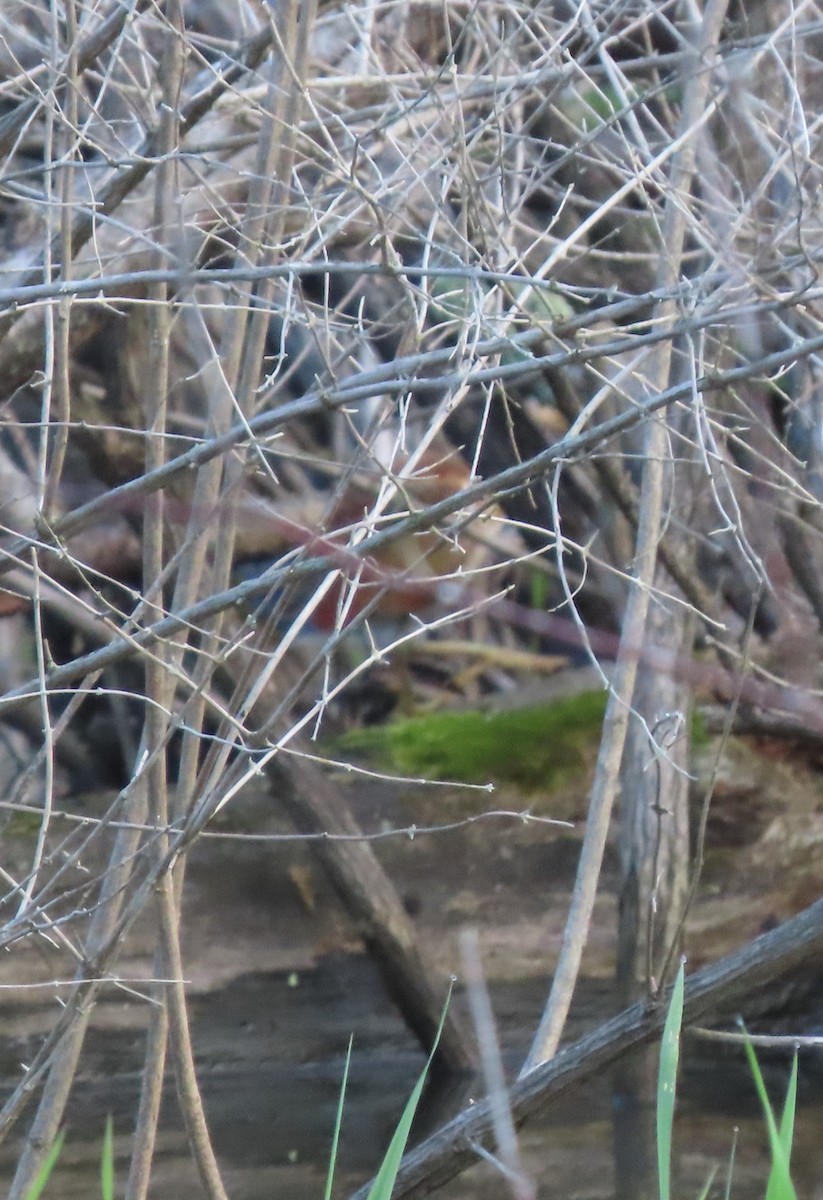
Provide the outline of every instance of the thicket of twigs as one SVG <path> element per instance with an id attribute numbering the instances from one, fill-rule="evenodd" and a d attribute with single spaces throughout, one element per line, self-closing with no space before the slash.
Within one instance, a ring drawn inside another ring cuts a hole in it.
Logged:
<path id="1" fill-rule="evenodd" d="M 59 1127 L 97 987 L 115 969 L 119 939 L 149 902 L 157 903 L 157 978 L 182 980 L 178 914 L 187 847 L 255 774 L 274 769 L 299 827 L 322 832 L 324 813 L 302 805 L 323 775 L 302 753 L 318 729 L 356 720 L 352 695 L 374 715 L 392 710 L 400 687 L 387 668 L 403 648 L 404 687 L 429 700 L 510 690 L 557 658 L 609 664 L 610 696 L 563 959 L 529 1065 L 551 1058 L 564 1024 L 617 787 L 623 789 L 624 919 L 621 968 L 628 992 L 647 967 L 658 985 L 673 957 L 690 877 L 684 779 L 691 694 L 719 694 L 752 724 L 814 740 L 823 733 L 816 654 L 823 607 L 820 214 L 821 11 L 815 3 L 647 3 L 643 0 L 308 3 L 7 0 L 0 13 L 0 344 L 4 811 L 38 814 L 29 869 L 5 880 L 1 942 L 56 938 L 75 965 L 76 983 L 26 1076 L 0 1114 L 5 1132 L 35 1097 L 34 1120 L 11 1195 L 22 1198 Z M 146 1196 L 167 1039 L 193 1150 L 209 1195 L 224 1195 L 197 1092 L 182 984 L 157 989 L 128 1197 Z M 92 782 L 120 788 L 103 825 L 53 834 L 54 812 Z M 77 883 L 71 869 L 100 837 L 111 858 L 102 877 Z M 401 978 L 414 977 L 413 947 L 404 947 Z M 654 812 L 664 779 L 666 819 Z"/>

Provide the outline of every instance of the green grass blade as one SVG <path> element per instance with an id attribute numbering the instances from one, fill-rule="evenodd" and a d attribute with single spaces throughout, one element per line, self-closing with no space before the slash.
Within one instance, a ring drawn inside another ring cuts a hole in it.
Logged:
<path id="1" fill-rule="evenodd" d="M 368 1200 L 390 1200 L 418 1104 L 423 1091 L 442 1031 L 451 995 L 451 987 L 448 994 L 432 1049 L 424 1068 L 407 1102 L 394 1133 L 388 1149 L 368 1194 Z"/>
<path id="2" fill-rule="evenodd" d="M 715 1166 L 710 1171 L 705 1184 L 698 1195 L 697 1200 L 706 1200 L 714 1182 L 717 1172 L 717 1167 Z"/>
<path id="3" fill-rule="evenodd" d="M 113 1136 L 113 1121 L 110 1114 L 106 1121 L 101 1152 L 101 1164 L 100 1168 L 101 1178 L 101 1188 L 102 1200 L 114 1200 L 114 1159 Z"/>
<path id="4" fill-rule="evenodd" d="M 396 1128 L 385 1156 L 369 1193 L 368 1200 L 390 1200 L 413 1120 L 428 1074 L 430 1063 L 429 1059 L 409 1098 Z"/>
<path id="5" fill-rule="evenodd" d="M 796 1193 L 790 1175 L 788 1157 L 784 1149 L 781 1133 L 777 1126 L 754 1049 L 747 1038 L 745 1045 L 745 1049 L 751 1071 L 767 1124 L 772 1163 L 767 1192 L 770 1200 L 797 1200 Z M 787 1096 L 787 1103 L 784 1109 L 784 1116 L 781 1126 L 793 1126 L 793 1111 L 789 1119 L 788 1113 L 790 1096 Z"/>
<path id="6" fill-rule="evenodd" d="M 797 1086 L 798 1056 L 795 1052 L 779 1130 L 779 1138 L 785 1160 L 786 1168 L 790 1171 L 797 1097 Z M 766 1200 L 780 1200 L 784 1194 L 781 1190 L 780 1174 L 773 1157 L 766 1193 Z"/>
<path id="7" fill-rule="evenodd" d="M 797 1097 L 798 1057 L 797 1051 L 795 1051 L 781 1122 L 780 1131 L 781 1140 L 787 1160 L 790 1161 L 793 1139 Z"/>
<path id="8" fill-rule="evenodd" d="M 47 1184 L 61 1152 L 65 1135 L 64 1131 L 61 1131 L 55 1140 L 46 1159 L 40 1169 L 34 1181 L 26 1194 L 26 1200 L 38 1200 Z"/>
<path id="9" fill-rule="evenodd" d="M 337 1159 L 340 1132 L 342 1124 L 343 1112 L 353 1044 L 353 1034 L 349 1039 L 343 1075 L 338 1103 L 327 1177 L 324 1200 L 331 1200 L 335 1167 Z"/>
<path id="10" fill-rule="evenodd" d="M 657 1143 L 659 1194 L 660 1200 L 671 1200 L 671 1158 L 672 1136 L 684 995 L 684 965 L 682 961 L 673 988 L 661 1045 L 657 1095 Z"/>

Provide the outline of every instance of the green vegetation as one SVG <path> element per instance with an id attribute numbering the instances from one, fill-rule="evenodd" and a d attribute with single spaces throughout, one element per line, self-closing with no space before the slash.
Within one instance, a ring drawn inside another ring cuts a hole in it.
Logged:
<path id="1" fill-rule="evenodd" d="M 345 1100 L 345 1096 L 350 1066 L 353 1041 L 353 1034 L 349 1040 L 337 1110 L 329 1162 L 329 1166 L 324 1194 L 324 1200 L 331 1200 L 333 1186 Z"/>
<path id="2" fill-rule="evenodd" d="M 585 776 L 594 758 L 608 694 L 604 690 L 585 692 L 562 699 L 518 708 L 483 711 L 441 712 L 347 733 L 336 743 L 343 751 L 363 755 L 367 760 L 399 774 L 459 782 L 511 784 L 528 793 L 558 788 Z"/>
<path id="3" fill-rule="evenodd" d="M 113 1122 L 110 1115 L 106 1121 L 101 1156 L 101 1190 L 102 1200 L 114 1200 L 114 1161 L 113 1138 Z"/>
<path id="4" fill-rule="evenodd" d="M 672 1141 L 685 985 L 684 968 L 681 964 L 673 989 L 661 1044 L 657 1093 L 657 1147 L 659 1200 L 671 1200 L 671 1173 Z M 787 1093 L 779 1123 L 774 1114 L 754 1050 L 748 1040 L 745 1049 L 766 1122 L 771 1158 L 771 1164 L 764 1200 L 798 1200 L 790 1172 L 790 1165 L 797 1097 L 797 1056 L 795 1052 Z M 383 1160 L 370 1189 L 368 1200 L 390 1200 L 421 1096 L 427 1080 L 439 1037 L 439 1031 L 434 1046 L 405 1106 Z M 331 1200 L 353 1043 L 349 1041 L 331 1148 L 324 1200 Z M 114 1171 L 113 1126 L 110 1117 L 105 1126 L 101 1155 L 101 1200 L 114 1200 Z M 25 1200 L 40 1200 L 60 1155 L 65 1137 L 61 1131 Z M 712 1182 L 712 1175 L 697 1200 L 705 1200 Z"/>
<path id="5" fill-rule="evenodd" d="M 350 754 L 384 770 L 401 775 L 461 783 L 510 785 L 527 794 L 546 794 L 585 780 L 595 759 L 608 693 L 599 689 L 519 707 L 443 711 L 401 719 L 388 724 L 350 731 L 333 742 L 332 753 Z M 692 713 L 691 744 L 696 747 L 706 744 L 707 736 L 699 713 Z"/>
<path id="6" fill-rule="evenodd" d="M 392 1138 L 388 1149 L 370 1190 L 368 1200 L 390 1200 L 396 1179 L 410 1133 L 413 1121 L 428 1075 L 434 1053 L 434 1048 L 407 1102 Z"/>
<path id="7" fill-rule="evenodd" d="M 105 1125 L 101 1150 L 100 1176 L 101 1182 L 101 1200 L 114 1200 L 114 1153 L 113 1122 L 110 1115 Z M 26 1194 L 26 1200 L 39 1200 L 50 1179 L 61 1153 L 65 1138 L 65 1129 L 59 1133 L 33 1183 Z"/>
<path id="8" fill-rule="evenodd" d="M 390 1200 L 416 1112 L 439 1043 L 451 996 L 450 988 L 430 1054 L 406 1104 L 370 1190 L 368 1200 Z M 351 1054 L 352 1042 L 350 1038 L 338 1106 L 325 1194 L 325 1200 L 330 1200 L 340 1132 Z"/>
<path id="9" fill-rule="evenodd" d="M 796 1200 L 796 1194 L 790 1173 L 790 1163 L 793 1138 L 797 1091 L 797 1053 L 795 1052 L 787 1093 L 779 1128 L 770 1103 L 756 1056 L 751 1043 L 747 1041 L 745 1049 L 766 1120 L 771 1157 L 771 1167 L 766 1193 L 766 1200 Z"/>
<path id="10" fill-rule="evenodd" d="M 61 1152 L 66 1132 L 61 1131 L 58 1135 L 26 1196 L 26 1200 L 39 1200 L 52 1173 Z"/>
<path id="11" fill-rule="evenodd" d="M 672 1136 L 684 994 L 684 969 L 682 963 L 673 990 L 661 1045 L 657 1095 L 657 1147 L 659 1194 L 660 1200 L 671 1200 L 671 1166 Z M 789 1083 L 779 1126 L 768 1097 L 758 1061 L 751 1043 L 747 1039 L 745 1049 L 766 1122 L 771 1159 L 771 1165 L 764 1200 L 798 1200 L 790 1173 L 790 1164 L 797 1096 L 797 1056 L 795 1052 Z M 699 1200 L 705 1200 L 712 1182 L 711 1176 L 700 1193 Z M 725 1190 L 728 1197 L 731 1186 L 731 1178 Z"/>

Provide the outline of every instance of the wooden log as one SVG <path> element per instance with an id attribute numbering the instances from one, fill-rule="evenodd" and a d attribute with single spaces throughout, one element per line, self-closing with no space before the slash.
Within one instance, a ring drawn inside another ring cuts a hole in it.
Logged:
<path id="1" fill-rule="evenodd" d="M 746 997 L 767 986 L 823 949 L 823 900 L 817 901 L 797 916 L 746 944 L 743 948 L 694 974 L 686 982 L 683 1024 L 711 1022 L 736 1013 Z M 630 1007 L 589 1034 L 558 1052 L 554 1058 L 517 1080 L 507 1092 L 514 1120 L 518 1126 L 566 1089 L 610 1066 L 627 1053 L 660 1035 L 666 1018 L 666 1004 L 643 1001 Z M 478 1161 L 475 1145 L 488 1145 L 493 1134 L 492 1112 L 487 1100 L 463 1111 L 404 1157 L 393 1194 L 393 1198 L 425 1196 Z M 368 1185 L 356 1191 L 350 1200 L 366 1200 Z"/>
<path id="2" fill-rule="evenodd" d="M 269 770 L 273 793 L 299 831 L 314 836 L 309 844 L 377 964 L 388 991 L 405 1020 L 428 1053 L 433 1046 L 447 994 L 447 981 L 440 981 L 424 959 L 411 918 L 356 821 L 343 791 L 310 759 L 291 754 L 280 756 Z M 468 1071 L 475 1063 L 470 1041 L 453 1009 L 447 1013 L 435 1059 L 443 1068 L 456 1072 Z"/>

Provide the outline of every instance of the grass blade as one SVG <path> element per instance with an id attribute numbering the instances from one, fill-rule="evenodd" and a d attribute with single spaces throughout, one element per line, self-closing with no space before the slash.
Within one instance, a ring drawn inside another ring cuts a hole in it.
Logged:
<path id="1" fill-rule="evenodd" d="M 726 1179 L 724 1191 L 724 1200 L 730 1200 L 732 1183 L 736 1154 L 738 1134 L 738 1130 L 735 1129 L 733 1135 L 726 1175 Z"/>
<path id="2" fill-rule="evenodd" d="M 798 1056 L 795 1051 L 780 1125 L 779 1136 L 787 1171 L 790 1171 L 797 1095 Z M 786 1193 L 781 1191 L 781 1178 L 773 1156 L 766 1193 L 766 1200 L 781 1200 Z"/>
<path id="3" fill-rule="evenodd" d="M 798 1054 L 795 1050 L 781 1122 L 780 1131 L 781 1142 L 788 1162 L 790 1162 L 791 1151 L 793 1143 L 794 1125 L 796 1112 L 798 1065 Z"/>
<path id="4" fill-rule="evenodd" d="M 65 1135 L 65 1131 L 61 1131 L 53 1143 L 48 1155 L 26 1195 L 25 1200 L 38 1200 L 47 1184 L 61 1152 Z"/>
<path id="5" fill-rule="evenodd" d="M 113 1137 L 113 1121 L 110 1114 L 106 1121 L 101 1152 L 101 1164 L 100 1168 L 101 1178 L 101 1188 L 102 1200 L 114 1200 L 114 1160 Z"/>
<path id="6" fill-rule="evenodd" d="M 347 1083 L 348 1079 L 354 1035 L 350 1035 L 338 1103 L 327 1177 L 324 1200 L 331 1200 L 334 1175 L 337 1157 Z"/>
<path id="7" fill-rule="evenodd" d="M 706 1181 L 698 1196 L 697 1200 L 706 1200 L 713 1185 L 717 1172 L 717 1167 L 713 1166 L 710 1171 Z"/>
<path id="8" fill-rule="evenodd" d="M 684 995 L 684 965 L 682 961 L 673 988 L 661 1045 L 657 1095 L 657 1143 L 659 1194 L 660 1200 L 670 1200 L 671 1190 L 671 1158 L 672 1136 Z"/>
<path id="9" fill-rule="evenodd" d="M 793 1130 L 794 1114 L 794 1096 L 796 1096 L 796 1064 L 793 1070 L 780 1130 L 778 1129 L 754 1049 L 747 1037 L 745 1049 L 757 1092 L 760 1099 L 767 1125 L 772 1162 L 767 1191 L 768 1200 L 797 1200 L 789 1169 L 789 1156 L 785 1149 L 781 1134 L 786 1130 Z"/>
<path id="10" fill-rule="evenodd" d="M 378 1171 L 368 1195 L 368 1200 L 390 1200 L 401 1161 L 403 1157 L 416 1110 L 426 1082 L 433 1058 L 437 1048 L 448 1008 L 451 992 L 451 987 L 448 994 L 432 1049 L 424 1068 L 407 1102 L 391 1140 L 389 1147 Z"/>
<path id="11" fill-rule="evenodd" d="M 431 1060 L 429 1058 L 407 1102 L 368 1196 L 368 1200 L 390 1200 L 413 1120 L 428 1074 Z"/>

